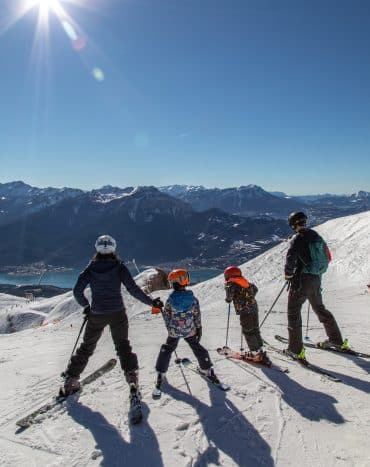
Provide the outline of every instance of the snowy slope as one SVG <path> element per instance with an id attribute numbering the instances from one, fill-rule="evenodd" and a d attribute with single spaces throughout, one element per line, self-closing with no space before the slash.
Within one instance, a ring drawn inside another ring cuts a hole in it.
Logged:
<path id="1" fill-rule="evenodd" d="M 126 421 L 128 391 L 119 367 L 86 389 L 78 400 L 71 400 L 61 409 L 52 412 L 43 422 L 17 434 L 14 421 L 47 399 L 60 382 L 58 374 L 64 369 L 81 323 L 81 315 L 70 294 L 30 305 L 34 311 L 49 314 L 49 325 L 0 336 L 0 364 L 2 377 L 0 397 L 0 465 L 19 466 L 172 466 L 305 466 L 369 467 L 368 435 L 370 424 L 370 408 L 368 402 L 370 390 L 370 362 L 311 349 L 307 352 L 308 358 L 343 378 L 343 383 L 330 382 L 292 363 L 284 362 L 271 352 L 271 357 L 275 362 L 289 367 L 290 373 L 284 374 L 245 365 L 241 368 L 217 355 L 215 348 L 224 344 L 227 306 L 224 300 L 222 276 L 194 287 L 203 311 L 203 343 L 209 348 L 217 373 L 233 387 L 227 395 L 209 386 L 193 373 L 186 372 L 193 396 L 189 395 L 178 366 L 172 363 L 168 372 L 169 388 L 160 401 L 153 401 L 150 395 L 155 373 L 153 368 L 159 348 L 166 335 L 161 317 L 150 315 L 147 307 L 125 297 L 130 316 L 130 337 L 140 362 L 145 421 L 141 426 L 130 427 Z M 334 260 L 325 278 L 324 293 L 326 304 L 336 315 L 344 333 L 359 350 L 369 351 L 369 314 L 370 296 L 365 287 L 370 278 L 369 260 L 370 216 L 369 212 L 328 222 L 317 229 L 324 235 L 332 249 Z M 282 244 L 242 266 L 246 276 L 258 284 L 261 318 L 281 288 L 283 262 L 287 244 Z M 284 294 L 262 329 L 264 337 L 272 342 L 274 333 L 286 334 L 286 294 Z M 103 335 L 86 371 L 92 370 L 115 353 L 108 329 Z M 239 347 L 240 333 L 237 317 L 232 313 L 229 340 L 234 347 Z M 311 317 L 310 336 L 314 339 L 325 337 L 316 318 Z M 179 355 L 192 357 L 184 342 L 178 348 Z M 9 298 L 0 297 L 1 311 L 5 302 Z M 160 293 L 164 299 L 169 292 L 165 291 Z"/>

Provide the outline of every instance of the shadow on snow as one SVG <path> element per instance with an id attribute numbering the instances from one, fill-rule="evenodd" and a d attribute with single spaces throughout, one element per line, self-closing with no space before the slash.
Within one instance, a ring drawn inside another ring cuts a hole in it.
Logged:
<path id="1" fill-rule="evenodd" d="M 340 424 L 345 422 L 345 420 L 336 409 L 335 405 L 338 401 L 333 397 L 322 392 L 306 388 L 291 378 L 286 374 L 273 371 L 267 369 L 261 368 L 266 377 L 270 379 L 274 384 L 280 388 L 283 400 L 303 417 L 313 421 L 327 420 L 333 423 Z"/>
<path id="2" fill-rule="evenodd" d="M 79 424 L 89 430 L 95 439 L 96 445 L 96 449 L 101 451 L 100 467 L 144 466 L 163 467 L 162 456 L 156 436 L 148 423 L 148 418 L 149 410 L 145 403 L 142 403 L 144 420 L 143 421 L 143 426 L 129 426 L 130 432 L 130 442 L 123 439 L 119 430 L 114 426 L 100 413 L 93 410 L 79 402 L 74 401 L 67 404 L 67 409 L 70 416 Z"/>
<path id="3" fill-rule="evenodd" d="M 191 406 L 196 410 L 199 417 L 199 421 L 202 425 L 204 434 L 209 443 L 209 447 L 202 453 L 192 465 L 194 467 L 199 467 L 209 465 L 222 465 L 219 458 L 219 452 L 220 450 L 234 461 L 239 467 L 255 466 L 274 467 L 274 462 L 270 452 L 270 447 L 255 428 L 244 416 L 230 400 L 226 399 L 226 393 L 216 388 L 209 384 L 211 405 L 209 406 L 196 398 L 167 383 L 162 389 L 174 399 L 181 401 Z"/>

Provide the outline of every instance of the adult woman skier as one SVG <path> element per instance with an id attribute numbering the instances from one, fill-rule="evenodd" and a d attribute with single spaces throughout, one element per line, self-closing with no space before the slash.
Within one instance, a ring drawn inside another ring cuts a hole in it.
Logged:
<path id="1" fill-rule="evenodd" d="M 80 386 L 79 378 L 86 366 L 90 357 L 93 353 L 105 327 L 109 325 L 116 351 L 127 382 L 130 386 L 130 393 L 131 405 L 139 402 L 138 381 L 138 362 L 137 355 L 133 353 L 128 336 L 128 321 L 121 293 L 121 284 L 123 284 L 131 295 L 145 304 L 153 307 L 160 308 L 164 306 L 159 298 L 153 299 L 146 295 L 135 282 L 127 268 L 116 254 L 116 242 L 110 235 L 102 235 L 95 242 L 96 254 L 86 268 L 79 276 L 73 291 L 76 301 L 84 308 L 83 312 L 88 318 L 82 343 L 72 357 L 65 373 L 64 393 L 68 395 L 79 390 Z M 84 290 L 89 284 L 91 289 L 91 305 L 84 294 Z"/>

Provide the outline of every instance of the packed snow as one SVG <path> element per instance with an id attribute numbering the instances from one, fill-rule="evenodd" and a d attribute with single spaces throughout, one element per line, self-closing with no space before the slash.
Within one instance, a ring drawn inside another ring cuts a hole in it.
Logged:
<path id="1" fill-rule="evenodd" d="M 214 350 L 224 344 L 228 305 L 224 302 L 223 277 L 219 276 L 192 288 L 202 307 L 203 333 L 202 343 L 209 349 L 218 377 L 232 387 L 226 394 L 184 368 L 191 391 L 190 395 L 178 365 L 173 360 L 168 373 L 168 385 L 160 400 L 152 400 L 151 393 L 155 377 L 154 365 L 160 347 L 166 336 L 163 320 L 124 292 L 124 297 L 130 319 L 130 339 L 140 363 L 140 381 L 143 398 L 144 420 L 140 426 L 130 426 L 127 420 L 128 404 L 128 388 L 119 367 L 85 388 L 80 397 L 74 396 L 60 407 L 39 418 L 40 422 L 23 431 L 17 431 L 15 421 L 53 396 L 61 383 L 60 372 L 64 370 L 82 322 L 81 311 L 70 293 L 49 299 L 29 302 L 17 297 L 0 295 L 0 317 L 16 308 L 24 312 L 46 316 L 42 323 L 32 323 L 29 329 L 0 335 L 1 390 L 0 395 L 0 465 L 9 466 L 181 466 L 234 466 L 365 467 L 370 465 L 370 455 L 368 438 L 370 426 L 370 361 L 308 348 L 307 358 L 342 379 L 341 383 L 332 382 L 299 366 L 272 352 L 270 356 L 275 363 L 290 368 L 288 374 L 226 360 Z M 333 254 L 333 261 L 323 283 L 324 302 L 335 315 L 343 332 L 355 349 L 369 353 L 369 316 L 370 294 L 366 286 L 370 281 L 370 211 L 330 221 L 317 228 L 327 241 Z M 283 285 L 283 263 L 288 243 L 284 242 L 242 266 L 243 273 L 259 287 L 258 299 L 261 321 Z M 274 334 L 287 335 L 286 303 L 288 296 L 284 293 L 261 329 L 266 341 L 282 346 L 273 339 Z M 84 373 L 88 374 L 115 354 L 108 329 L 103 335 Z M 240 327 L 234 311 L 230 320 L 229 345 L 236 349 L 240 347 Z M 313 341 L 326 337 L 322 327 L 311 312 L 308 334 Z M 177 354 L 194 359 L 186 343 L 180 343 Z M 158 293 L 164 300 L 170 291 Z M 307 304 L 303 308 L 303 319 L 305 323 Z"/>

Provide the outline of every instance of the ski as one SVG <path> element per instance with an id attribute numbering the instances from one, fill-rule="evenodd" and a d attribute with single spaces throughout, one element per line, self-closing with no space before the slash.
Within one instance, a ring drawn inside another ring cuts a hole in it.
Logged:
<path id="1" fill-rule="evenodd" d="M 210 383 L 211 383 L 218 388 L 223 391 L 228 391 L 230 388 L 230 386 L 221 382 L 217 380 L 217 381 L 213 380 L 200 372 L 199 369 L 190 359 L 186 358 L 181 358 L 180 363 L 186 368 L 187 368 L 200 376 L 206 381 Z"/>
<path id="2" fill-rule="evenodd" d="M 59 395 L 54 397 L 51 401 L 43 405 L 32 412 L 26 416 L 17 421 L 16 425 L 22 428 L 27 428 L 36 422 L 36 419 L 39 415 L 44 414 L 49 411 L 66 401 L 69 396 L 64 395 L 61 390 Z M 83 387 L 91 383 L 97 379 L 104 374 L 113 369 L 117 362 L 117 359 L 111 359 L 102 366 L 86 377 L 81 381 L 81 389 L 76 393 L 80 393 Z"/>
<path id="3" fill-rule="evenodd" d="M 141 396 L 140 392 L 136 391 L 135 392 L 130 394 L 130 402 L 129 417 L 128 417 L 131 424 L 137 424 L 141 422 L 143 417 L 142 411 L 141 400 Z"/>
<path id="4" fill-rule="evenodd" d="M 257 362 L 250 358 L 240 352 L 234 351 L 226 346 L 222 348 L 218 348 L 217 351 L 220 355 L 224 355 L 228 359 L 232 359 L 237 360 L 257 366 L 268 368 L 272 370 L 279 371 L 279 372 L 288 373 L 289 369 L 285 367 L 281 367 L 273 363 L 269 365 L 263 362 Z"/>
<path id="5" fill-rule="evenodd" d="M 326 351 L 337 352 L 335 353 L 350 355 L 362 358 L 369 359 L 370 355 L 365 353 L 355 351 L 351 349 L 343 350 L 333 346 L 334 347 L 324 348 L 319 345 L 319 343 L 315 343 L 311 341 L 305 341 L 304 344 L 305 347 L 313 348 Z M 277 335 L 275 335 L 275 339 L 283 343 L 288 343 L 288 339 L 284 337 Z"/>
<path id="6" fill-rule="evenodd" d="M 311 363 L 306 360 L 302 361 L 295 359 L 289 355 L 282 349 L 276 347 L 264 340 L 265 345 L 275 352 L 283 356 L 300 365 L 301 367 L 318 374 L 321 375 L 334 382 L 342 382 L 341 378 L 336 377 L 326 370 L 316 365 Z"/>

